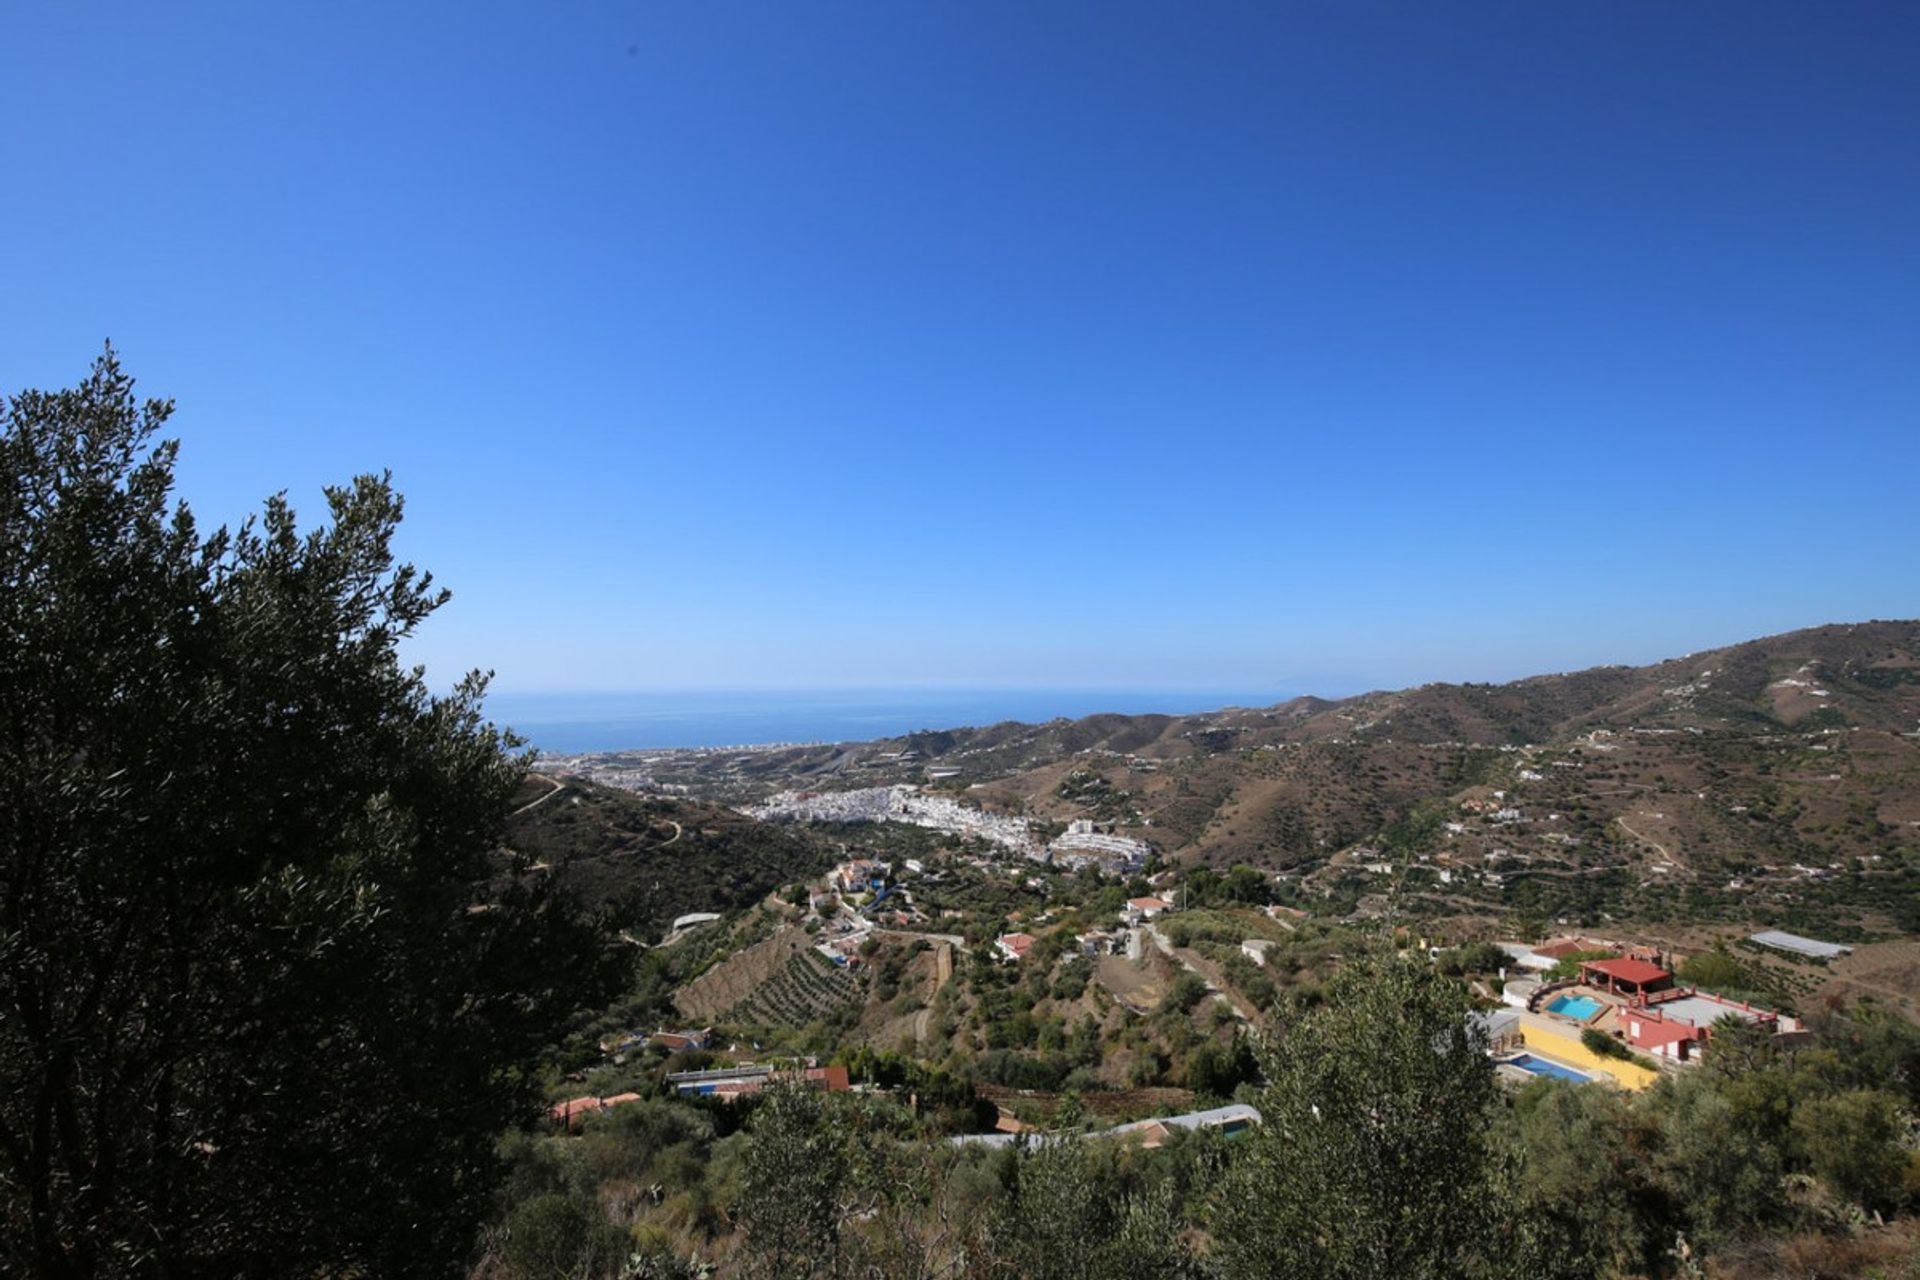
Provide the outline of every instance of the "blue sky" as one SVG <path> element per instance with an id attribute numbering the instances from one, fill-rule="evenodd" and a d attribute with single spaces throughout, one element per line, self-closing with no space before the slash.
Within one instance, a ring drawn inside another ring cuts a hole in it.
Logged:
<path id="1" fill-rule="evenodd" d="M 388 466 L 410 502 L 402 549 L 457 593 L 413 650 L 439 681 L 481 665 L 507 690 L 939 684 L 1338 690 L 1652 659 L 1806 624 L 1920 613 L 1920 6 L 1904 3 L 1033 4 L 452 4 L 14 4 L 1 19 L 0 384 L 68 384 L 110 336 L 146 391 L 178 398 L 182 490 L 205 518 L 235 518 L 281 487 L 317 516 L 321 484 Z"/>

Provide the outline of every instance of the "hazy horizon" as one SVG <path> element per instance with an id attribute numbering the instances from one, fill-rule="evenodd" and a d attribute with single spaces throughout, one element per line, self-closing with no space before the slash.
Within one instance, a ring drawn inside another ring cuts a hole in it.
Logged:
<path id="1" fill-rule="evenodd" d="M 1269 707 L 1304 695 L 1336 700 L 1356 695 L 1436 683 L 1469 683 L 1445 677 L 1396 685 L 1350 679 L 1338 684 L 1284 681 L 1262 688 L 1191 685 L 1010 684 L 965 686 L 956 684 L 673 687 L 584 690 L 490 689 L 486 703 L 488 718 L 522 732 L 536 748 L 559 753 L 763 745 L 794 742 L 860 741 L 926 730 L 957 729 L 1010 721 L 1035 722 L 1100 714 L 1193 714 L 1235 707 Z M 1493 682 L 1561 674 L 1582 668 L 1566 667 L 1503 675 Z M 1712 645 L 1637 662 L 1606 664 L 1640 666 L 1722 647 Z"/>
<path id="2" fill-rule="evenodd" d="M 1911 619 L 1910 613 L 1814 620 L 1765 632 L 1724 636 L 1683 649 L 1665 650 L 1640 644 L 1638 653 L 1586 662 L 1497 668 L 1469 663 L 1459 669 L 1443 671 L 1430 663 L 1406 679 L 1371 678 L 1351 671 L 1315 677 L 1282 677 L 1268 682 L 1239 684 L 1201 681 L 996 681 L 928 680 L 893 682 L 832 681 L 776 683 L 668 683 L 586 686 L 510 685 L 496 678 L 490 686 L 489 699 L 587 700 L 646 696 L 875 693 L 1075 692 L 1118 695 L 1192 693 L 1211 694 L 1230 689 L 1259 690 L 1264 705 L 1306 695 L 1334 699 L 1370 692 L 1398 690 L 1428 684 L 1500 683 L 1611 666 L 1648 666 L 1775 635 L 1817 628 Z"/>
<path id="3" fill-rule="evenodd" d="M 552 753 L 762 745 L 774 743 L 871 740 L 925 730 L 957 729 L 1013 721 L 1031 723 L 1101 714 L 1194 714 L 1232 706 L 1264 706 L 1283 699 L 1249 691 L 1060 688 L 984 689 L 860 689 L 671 691 L 488 696 L 488 718 L 521 732 L 534 746 Z"/>

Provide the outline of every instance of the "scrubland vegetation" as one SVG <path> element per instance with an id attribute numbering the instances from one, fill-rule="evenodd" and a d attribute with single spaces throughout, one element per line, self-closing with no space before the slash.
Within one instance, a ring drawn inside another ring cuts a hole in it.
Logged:
<path id="1" fill-rule="evenodd" d="M 482 1271 L 509 1276 L 722 1274 L 813 1276 L 1005 1276 L 1594 1277 L 1789 1274 L 1896 1276 L 1920 1262 L 1904 1219 L 1920 1190 L 1910 1119 L 1920 1098 L 1920 1031 L 1869 1013 L 1823 1020 L 1815 1046 L 1789 1051 L 1731 1030 L 1710 1065 L 1668 1077 L 1642 1096 L 1544 1081 L 1507 1093 L 1466 1023 L 1466 989 L 1431 964 L 1389 948 L 1350 957 L 1312 1008 L 1283 1007 L 1274 1032 L 1250 1042 L 1257 1077 L 1236 1087 L 1266 1118 L 1243 1136 L 1177 1132 L 1158 1149 L 1096 1136 L 1102 1122 L 1084 1110 L 1055 1114 L 1053 1135 L 993 1152 L 944 1142 L 967 1083 L 885 1055 L 852 1055 L 857 1075 L 880 1087 L 868 1095 L 775 1090 L 736 1108 L 674 1099 L 653 1087 L 650 1100 L 591 1120 L 582 1135 L 515 1136 L 506 1148 L 515 1168 Z M 550 1218 L 595 1225 L 574 1251 L 529 1263 L 515 1248 Z M 1788 1272 L 1794 1258 L 1852 1259 L 1841 1269 Z"/>

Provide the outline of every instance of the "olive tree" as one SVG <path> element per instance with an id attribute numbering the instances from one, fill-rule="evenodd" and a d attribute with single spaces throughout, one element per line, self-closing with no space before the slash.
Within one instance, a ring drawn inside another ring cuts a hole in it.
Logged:
<path id="1" fill-rule="evenodd" d="M 856 1153 L 850 1148 L 848 1130 L 827 1097 L 799 1083 L 778 1083 L 767 1089 L 751 1120 L 737 1214 L 745 1235 L 745 1274 L 770 1278 L 830 1275 L 839 1271 L 844 1197 L 848 1194 Z"/>
<path id="2" fill-rule="evenodd" d="M 1291 1010 L 1278 1034 L 1261 1042 L 1257 1051 L 1268 1085 L 1259 1099 L 1264 1122 L 1248 1139 L 1224 1177 L 1213 1217 L 1216 1263 L 1228 1280 L 1297 1277 L 1301 1280 L 1442 1280 L 1503 1273 L 1512 1258 L 1509 1170 L 1495 1135 L 1497 1087 L 1483 1034 L 1470 1022 L 1466 990 L 1421 957 L 1404 957 L 1384 949 L 1351 958 L 1328 985 L 1325 1002 L 1311 1011 Z"/>
<path id="3" fill-rule="evenodd" d="M 8 1274 L 431 1275 L 460 1269 L 493 1184 L 498 1131 L 531 1104 L 529 1063 L 574 1008 L 604 990 L 612 965 L 595 928 L 574 916 L 544 879 L 499 848 L 503 820 L 523 773 L 510 740 L 482 720 L 479 675 L 436 697 L 396 649 L 447 597 L 390 550 L 403 505 L 383 476 L 328 490 L 329 522 L 303 532 L 283 496 L 237 527 L 204 532 L 172 492 L 176 444 L 154 441 L 172 405 L 139 400 L 110 348 L 76 388 L 14 395 L 0 409 L 0 1272 Z"/>
<path id="4" fill-rule="evenodd" d="M 1024 1280 L 1173 1280 L 1191 1273 L 1191 1260 L 1181 1243 L 1181 1225 L 1170 1184 L 1157 1179 L 1135 1190 L 1125 1186 L 1115 1165 L 1112 1141 L 1069 1137 L 1044 1140 L 1016 1160 L 1008 1193 L 989 1225 L 984 1271 L 990 1276 Z"/>

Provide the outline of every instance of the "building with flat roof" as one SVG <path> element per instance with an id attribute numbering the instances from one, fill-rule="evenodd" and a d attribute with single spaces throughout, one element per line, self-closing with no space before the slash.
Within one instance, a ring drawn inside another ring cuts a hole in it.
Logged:
<path id="1" fill-rule="evenodd" d="M 1001 1147 L 1024 1141 L 1056 1141 L 1068 1138 L 1098 1138 L 1115 1137 L 1135 1140 L 1148 1147 L 1157 1147 L 1170 1138 L 1174 1130 L 1215 1131 L 1231 1138 L 1264 1121 L 1261 1113 L 1254 1107 L 1244 1104 L 1230 1104 L 1222 1107 L 1122 1124 L 1109 1129 L 1068 1135 L 1036 1134 L 1004 1131 L 982 1134 L 959 1134 L 947 1139 L 950 1145 Z"/>
<path id="2" fill-rule="evenodd" d="M 1558 957 L 1542 954 L 1525 944 L 1504 942 L 1494 944 L 1507 955 L 1518 968 L 1541 972 L 1554 968 L 1561 961 Z"/>
<path id="3" fill-rule="evenodd" d="M 1159 1147 L 1176 1128 L 1191 1131 L 1214 1130 L 1230 1138 L 1264 1121 L 1261 1113 L 1254 1107 L 1244 1104 L 1230 1104 L 1225 1106 L 1179 1115 L 1123 1124 L 1106 1131 L 1107 1136 L 1136 1137 L 1147 1147 Z"/>
<path id="4" fill-rule="evenodd" d="M 1501 995 L 1502 1003 L 1512 1008 L 1524 1010 L 1530 1009 L 1532 997 L 1541 990 L 1542 983 L 1536 979 L 1524 978 L 1511 978 L 1503 984 Z"/>
<path id="5" fill-rule="evenodd" d="M 1486 1035 L 1489 1050 L 1495 1052 L 1506 1051 L 1524 1043 L 1524 1028 L 1519 1014 L 1505 1009 L 1478 1011 L 1470 1015 L 1470 1022 L 1480 1028 Z"/>
<path id="6" fill-rule="evenodd" d="M 726 1100 L 757 1092 L 776 1081 L 800 1082 L 830 1092 L 843 1092 L 851 1089 L 850 1074 L 845 1066 L 810 1067 L 793 1070 L 777 1070 L 769 1066 L 742 1064 L 738 1066 L 707 1070 L 672 1073 L 667 1076 L 668 1083 L 680 1094 L 709 1096 Z"/>
<path id="7" fill-rule="evenodd" d="M 1631 1045 L 1644 1053 L 1672 1061 L 1685 1062 L 1694 1060 L 1711 1040 L 1714 1025 L 1728 1018 L 1765 1026 L 1777 1034 L 1794 1034 L 1803 1031 L 1798 1020 L 1769 1009 L 1690 988 L 1619 1010 L 1619 1025 Z"/>

